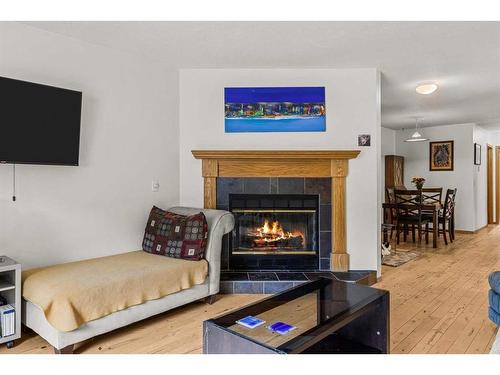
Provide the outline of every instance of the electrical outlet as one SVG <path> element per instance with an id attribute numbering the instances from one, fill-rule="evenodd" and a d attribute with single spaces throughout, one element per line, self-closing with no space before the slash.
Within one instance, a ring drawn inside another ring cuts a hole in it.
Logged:
<path id="1" fill-rule="evenodd" d="M 158 192 L 160 188 L 160 184 L 158 180 L 153 180 L 152 183 L 152 191 L 154 192 Z"/>

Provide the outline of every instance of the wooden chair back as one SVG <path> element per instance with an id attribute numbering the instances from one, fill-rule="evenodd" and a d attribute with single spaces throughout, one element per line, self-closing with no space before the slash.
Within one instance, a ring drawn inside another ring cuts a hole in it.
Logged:
<path id="1" fill-rule="evenodd" d="M 394 190 L 396 189 L 392 188 L 386 188 L 386 201 L 389 203 L 393 204 L 397 203 L 395 201 Z"/>
<path id="2" fill-rule="evenodd" d="M 447 189 L 444 206 L 443 211 L 443 216 L 448 219 L 452 217 L 454 213 L 455 203 L 455 199 L 457 190 L 456 188 L 454 189 Z"/>
<path id="3" fill-rule="evenodd" d="M 394 195 L 394 188 L 385 188 L 385 196 L 386 202 L 392 204 L 396 204 L 396 198 Z M 396 218 L 396 210 L 395 208 L 391 208 L 390 210 L 389 208 L 389 223 L 393 223 Z"/>
<path id="4" fill-rule="evenodd" d="M 430 204 L 437 204 L 437 203 L 441 204 L 442 200 L 443 188 L 424 188 L 422 189 L 423 201 Z"/>
<path id="5" fill-rule="evenodd" d="M 422 191 L 418 190 L 394 190 L 395 201 L 396 205 L 396 219 L 406 218 L 410 218 L 417 219 L 420 223 L 422 216 Z"/>

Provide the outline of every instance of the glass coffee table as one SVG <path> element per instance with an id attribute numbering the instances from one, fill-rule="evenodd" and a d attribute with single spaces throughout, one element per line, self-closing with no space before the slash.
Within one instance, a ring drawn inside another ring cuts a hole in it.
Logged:
<path id="1" fill-rule="evenodd" d="M 389 353 L 389 292 L 361 285 L 323 278 L 306 283 L 203 323 L 203 352 L 209 354 L 258 354 L 273 353 L 282 354 Z M 269 331 L 268 326 L 277 322 L 284 322 L 297 328 L 283 335 Z M 264 320 L 264 324 L 252 329 L 236 323 L 236 321 L 248 316 L 252 316 Z"/>

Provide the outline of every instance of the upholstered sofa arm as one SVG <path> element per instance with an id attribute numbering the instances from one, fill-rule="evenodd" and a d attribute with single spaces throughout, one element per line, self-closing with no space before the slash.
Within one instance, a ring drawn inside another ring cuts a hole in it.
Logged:
<path id="1" fill-rule="evenodd" d="M 203 212 L 207 220 L 208 228 L 208 242 L 205 257 L 209 264 L 209 290 L 211 296 L 219 292 L 221 261 L 222 240 L 224 235 L 232 231 L 234 227 L 234 217 L 230 212 L 222 210 L 207 209 L 203 209 L 187 207 L 172 207 L 167 210 L 182 215 L 192 215 L 200 212 Z"/>

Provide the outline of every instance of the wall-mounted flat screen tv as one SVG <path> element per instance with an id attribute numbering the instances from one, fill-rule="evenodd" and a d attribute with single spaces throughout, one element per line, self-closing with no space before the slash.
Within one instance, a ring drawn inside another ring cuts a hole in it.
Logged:
<path id="1" fill-rule="evenodd" d="M 0 77 L 0 163 L 13 163 L 59 165 L 78 165 L 79 159 L 80 127 L 82 92 L 18 80 Z"/>

